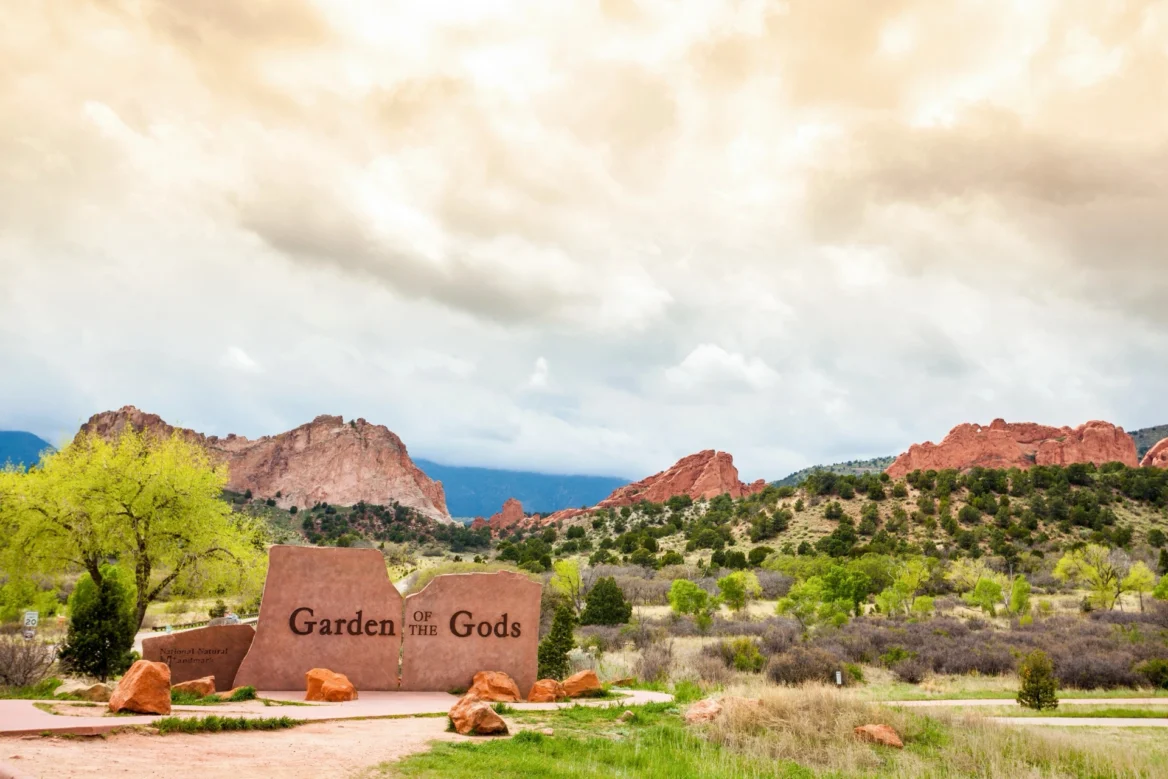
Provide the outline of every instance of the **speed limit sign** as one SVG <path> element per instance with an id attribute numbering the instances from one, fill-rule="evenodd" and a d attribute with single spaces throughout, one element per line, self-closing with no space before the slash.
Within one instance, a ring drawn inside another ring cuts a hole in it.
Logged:
<path id="1" fill-rule="evenodd" d="M 35 628 L 38 626 L 39 616 L 39 612 L 35 611 L 26 611 L 24 614 L 24 628 Z"/>

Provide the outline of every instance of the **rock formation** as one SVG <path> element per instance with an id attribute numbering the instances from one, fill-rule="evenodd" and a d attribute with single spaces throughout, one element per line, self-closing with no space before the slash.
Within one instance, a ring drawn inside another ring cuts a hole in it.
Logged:
<path id="1" fill-rule="evenodd" d="M 138 660 L 132 665 L 119 682 L 108 702 L 109 710 L 115 714 L 124 711 L 145 714 L 160 714 L 167 715 L 171 713 L 170 681 L 170 669 L 165 663 Z"/>
<path id="2" fill-rule="evenodd" d="M 728 493 L 733 499 L 754 494 L 765 488 L 766 480 L 759 480 L 748 485 L 738 480 L 738 472 L 729 453 L 705 450 L 681 459 L 669 469 L 618 489 L 592 509 L 567 509 L 554 513 L 547 518 L 548 522 L 580 516 L 598 508 L 618 508 L 635 504 L 643 500 L 656 503 L 661 503 L 676 495 L 686 495 L 695 500 L 711 498 Z"/>
<path id="3" fill-rule="evenodd" d="M 471 529 L 475 530 L 485 527 L 489 527 L 493 535 L 497 535 L 501 531 L 525 524 L 530 524 L 531 520 L 525 515 L 521 501 L 514 498 L 508 498 L 504 503 L 500 511 L 493 515 L 487 520 L 477 516 L 471 524 Z"/>
<path id="4" fill-rule="evenodd" d="M 1151 467 L 1168 468 L 1168 438 L 1164 438 L 1151 448 L 1141 463 L 1141 467 Z"/>
<path id="5" fill-rule="evenodd" d="M 386 505 L 396 502 L 442 522 L 453 522 L 448 512 L 441 483 L 428 478 L 411 460 L 403 441 L 385 427 L 357 419 L 347 423 L 339 416 L 323 415 L 290 431 L 253 440 L 232 434 L 224 438 L 208 437 L 191 430 L 172 427 L 156 415 L 128 406 L 92 416 L 81 428 L 82 432 L 92 431 L 107 437 L 117 435 L 126 427 L 166 436 L 176 433 L 203 446 L 213 457 L 229 466 L 228 488 L 238 492 L 250 490 L 255 497 L 273 498 L 281 508 L 311 506 L 320 501 L 349 506 L 361 502 Z"/>
<path id="6" fill-rule="evenodd" d="M 1009 423 L 997 418 L 989 427 L 966 423 L 953 428 L 940 444 L 929 442 L 914 445 L 886 470 L 892 478 L 900 478 L 915 470 L 969 469 L 974 467 L 997 468 L 1028 468 L 1034 465 L 1066 465 L 1088 461 L 1097 465 L 1117 460 L 1133 467 L 1137 466 L 1136 448 L 1133 440 L 1120 428 L 1106 422 L 1092 421 L 1073 429 L 1069 427 L 1057 428 L 1030 423 Z"/>

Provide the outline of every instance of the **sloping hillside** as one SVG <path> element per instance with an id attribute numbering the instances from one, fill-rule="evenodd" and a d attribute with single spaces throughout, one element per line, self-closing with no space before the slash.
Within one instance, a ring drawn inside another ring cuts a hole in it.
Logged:
<path id="1" fill-rule="evenodd" d="M 814 472 L 821 471 L 844 475 L 860 476 L 869 473 L 878 473 L 886 469 L 895 460 L 895 456 L 887 456 L 861 460 L 854 460 L 833 464 L 812 466 L 793 473 L 782 479 L 771 483 L 777 486 L 797 486 Z"/>
<path id="2" fill-rule="evenodd" d="M 42 451 L 53 448 L 52 445 L 35 435 L 21 431 L 0 431 L 0 467 L 10 463 L 19 467 L 27 467 L 38 462 Z"/>
<path id="3" fill-rule="evenodd" d="M 1168 424 L 1133 431 L 1130 433 L 1136 444 L 1138 455 L 1141 460 L 1154 445 L 1160 441 L 1168 437 Z"/>

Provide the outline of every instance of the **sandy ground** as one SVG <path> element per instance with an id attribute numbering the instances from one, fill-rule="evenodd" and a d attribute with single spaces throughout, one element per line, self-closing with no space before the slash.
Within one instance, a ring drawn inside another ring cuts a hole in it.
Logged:
<path id="1" fill-rule="evenodd" d="M 430 741 L 466 738 L 445 731 L 447 724 L 445 717 L 412 718 L 311 723 L 283 731 L 156 735 L 135 732 L 96 737 L 0 737 L 0 764 L 23 777 L 71 779 L 75 777 L 170 777 L 194 774 L 201 779 L 267 777 L 357 777 L 376 774 L 375 765 L 428 749 Z"/>

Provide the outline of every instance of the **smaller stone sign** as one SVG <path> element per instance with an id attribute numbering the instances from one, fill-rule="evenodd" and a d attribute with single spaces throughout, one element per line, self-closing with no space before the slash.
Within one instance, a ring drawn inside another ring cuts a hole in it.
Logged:
<path id="1" fill-rule="evenodd" d="M 237 672 L 254 639 L 255 631 L 250 625 L 222 625 L 195 629 L 147 638 L 143 640 L 142 656 L 144 660 L 163 663 L 170 667 L 172 685 L 209 676 L 215 676 L 215 687 L 218 692 L 232 689 Z"/>
<path id="2" fill-rule="evenodd" d="M 513 678 L 524 699 L 536 681 L 541 585 L 523 575 L 505 571 L 493 573 L 452 574 L 437 576 L 420 591 L 406 598 L 403 631 L 402 689 L 414 691 L 446 691 L 469 688 L 476 673 L 482 671 L 501 671 Z"/>

